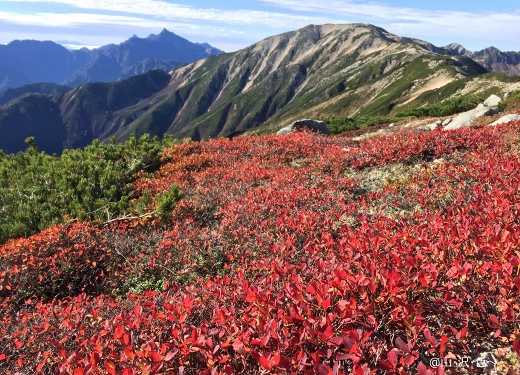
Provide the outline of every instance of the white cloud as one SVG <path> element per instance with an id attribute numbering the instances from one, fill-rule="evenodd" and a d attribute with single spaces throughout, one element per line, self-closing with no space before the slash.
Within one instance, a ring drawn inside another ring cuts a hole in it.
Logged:
<path id="1" fill-rule="evenodd" d="M 34 25 L 52 27 L 69 27 L 85 25 L 106 25 L 106 24 L 122 26 L 122 25 L 146 28 L 158 28 L 163 27 L 164 22 L 154 21 L 136 17 L 97 14 L 79 13 L 44 13 L 24 14 L 5 12 L 0 12 L 0 20 L 12 23 L 28 25 Z"/>
<path id="2" fill-rule="evenodd" d="M 322 23 L 333 22 L 332 19 L 325 17 L 292 15 L 284 13 L 271 12 L 248 10 L 224 10 L 212 8 L 197 8 L 190 6 L 175 4 L 159 0 L 3 0 L 3 2 L 30 3 L 51 3 L 68 5 L 76 8 L 103 11 L 108 11 L 135 14 L 179 21 L 202 21 L 220 23 L 244 25 L 260 25 L 278 28 L 282 25 L 286 28 L 297 28 L 312 23 Z"/>

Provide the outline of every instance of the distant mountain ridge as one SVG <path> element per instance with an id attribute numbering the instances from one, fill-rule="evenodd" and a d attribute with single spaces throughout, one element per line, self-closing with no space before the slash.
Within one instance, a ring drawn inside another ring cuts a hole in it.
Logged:
<path id="1" fill-rule="evenodd" d="M 247 132 L 279 128 L 297 119 L 339 116 L 391 115 L 408 108 L 414 108 L 463 94 L 501 94 L 520 86 L 520 77 L 508 77 L 500 73 L 493 73 L 471 58 L 421 40 L 394 35 L 379 27 L 365 24 L 308 25 L 301 29 L 270 37 L 236 52 L 219 54 L 166 71 L 156 69 L 124 80 L 107 83 L 88 83 L 62 94 L 53 95 L 27 94 L 0 107 L 0 148 L 9 153 L 25 149 L 24 138 L 33 135 L 40 150 L 50 152 L 59 149 L 84 147 L 96 139 L 106 141 L 113 137 L 120 141 L 128 139 L 130 134 L 158 136 L 170 134 L 179 139 L 188 138 L 199 140 L 224 136 L 230 137 Z M 100 58 L 108 64 L 120 64 L 110 54 L 118 55 L 115 46 L 107 46 Z M 131 65 L 133 59 L 128 59 L 129 69 L 137 72 L 145 70 L 147 62 Z M 150 58 L 148 63 L 153 65 L 157 62 Z M 53 139 L 47 137 L 54 132 Z"/>
<path id="2" fill-rule="evenodd" d="M 455 54 L 470 57 L 491 71 L 500 72 L 510 76 L 520 76 L 520 52 L 503 52 L 494 47 L 489 47 L 479 51 L 473 52 L 468 50 L 459 44 L 453 43 L 445 47 L 446 48 Z"/>
<path id="3" fill-rule="evenodd" d="M 14 89 L 8 88 L 0 93 L 0 106 L 5 104 L 20 97 L 25 94 L 32 93 L 36 94 L 55 95 L 62 94 L 73 89 L 66 86 L 59 85 L 52 83 L 35 83 L 21 86 Z"/>
<path id="4" fill-rule="evenodd" d="M 32 83 L 47 82 L 75 87 L 88 82 L 109 82 L 121 79 L 127 78 L 133 74 L 142 74 L 149 70 L 156 69 L 172 68 L 186 63 L 190 63 L 223 52 L 205 43 L 201 44 L 193 43 L 165 29 L 158 35 L 153 34 L 144 39 L 134 36 L 119 45 L 111 44 L 90 51 L 86 49 L 76 50 L 69 50 L 58 44 L 48 41 L 41 42 L 32 40 L 14 41 L 6 45 L 0 45 L 0 91 L 8 87 L 13 88 Z"/>

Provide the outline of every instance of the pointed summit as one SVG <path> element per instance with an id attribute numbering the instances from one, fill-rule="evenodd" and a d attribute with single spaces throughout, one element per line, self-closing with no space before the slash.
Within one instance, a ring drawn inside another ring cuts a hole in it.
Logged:
<path id="1" fill-rule="evenodd" d="M 471 57 L 474 54 L 461 45 L 457 43 L 452 43 L 448 45 L 444 48 L 458 55 Z"/>

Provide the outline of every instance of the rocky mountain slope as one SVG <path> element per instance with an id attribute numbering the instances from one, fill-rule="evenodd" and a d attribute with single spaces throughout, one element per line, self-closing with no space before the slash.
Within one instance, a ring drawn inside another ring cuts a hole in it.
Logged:
<path id="1" fill-rule="evenodd" d="M 494 47 L 489 47 L 480 51 L 472 52 L 466 49 L 463 46 L 453 43 L 445 47 L 449 50 L 456 54 L 470 57 L 491 71 L 503 73 L 510 76 L 516 76 L 520 75 L 520 52 L 503 52 Z"/>
<path id="2" fill-rule="evenodd" d="M 400 106 L 407 105 L 425 91 L 436 89 L 456 80 L 485 73 L 487 70 L 469 58 L 449 55 L 447 51 L 423 41 L 395 36 L 375 26 L 360 24 L 313 26 L 271 37 L 234 54 L 224 54 L 174 70 L 171 83 L 162 93 L 163 97 L 139 118 L 117 129 L 115 136 L 124 140 L 131 132 L 160 134 L 167 132 L 179 137 L 205 138 L 231 134 L 253 128 L 269 121 L 281 121 L 285 118 L 312 109 L 314 115 L 335 113 L 344 115 L 378 113 L 387 113 Z"/>
<path id="3" fill-rule="evenodd" d="M 135 36 L 118 45 L 112 44 L 90 51 L 86 49 L 70 51 L 60 45 L 49 41 L 43 42 L 30 40 L 14 41 L 6 45 L 0 45 L 0 91 L 8 87 L 13 88 L 26 84 L 41 82 L 51 82 L 75 87 L 88 82 L 108 82 L 126 78 L 132 75 L 144 73 L 149 70 L 170 68 L 202 59 L 223 52 L 209 45 L 193 43 L 164 29 L 159 35 L 152 34 L 146 38 L 139 38 Z"/>
<path id="4" fill-rule="evenodd" d="M 90 83 L 50 101 L 58 103 L 67 133 L 64 147 L 82 147 L 97 138 L 103 140 L 114 136 L 119 140 L 126 140 L 131 133 L 156 135 L 171 134 L 178 138 L 189 137 L 196 140 L 240 134 L 260 126 L 279 128 L 298 118 L 313 118 L 334 115 L 349 116 L 356 115 L 391 114 L 406 108 L 415 107 L 464 93 L 501 94 L 515 88 L 520 79 L 492 73 L 469 57 L 457 55 L 424 41 L 393 35 L 378 27 L 364 24 L 342 25 L 311 25 L 299 30 L 271 37 L 235 53 L 219 54 L 175 69 L 168 74 L 155 72 L 151 81 L 148 74 L 113 84 Z M 111 103 L 122 93 L 125 98 L 116 106 Z M 145 82 L 147 89 L 141 89 L 139 82 Z M 20 112 L 19 116 L 27 116 L 27 112 Z M 120 91 L 118 87 L 126 87 L 126 91 Z M 33 121 L 39 121 L 36 115 Z"/>

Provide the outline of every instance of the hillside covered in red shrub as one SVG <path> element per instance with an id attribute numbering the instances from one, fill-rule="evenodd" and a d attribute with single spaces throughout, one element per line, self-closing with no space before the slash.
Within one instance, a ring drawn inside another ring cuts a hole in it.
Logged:
<path id="1" fill-rule="evenodd" d="M 152 174 L 144 174 L 134 183 L 140 196 L 150 196 L 149 209 L 154 210 L 156 197 L 178 185 L 184 194 L 169 216 L 105 222 L 78 222 L 55 226 L 29 238 L 7 242 L 0 250 L 0 374 L 19 374 L 270 374 L 487 374 L 474 360 L 480 353 L 493 352 L 500 360 L 497 366 L 502 373 L 516 374 L 520 349 L 520 122 L 493 127 L 477 127 L 425 133 L 402 132 L 358 143 L 341 136 L 330 137 L 301 133 L 282 136 L 260 136 L 185 143 L 163 151 L 164 166 Z"/>

